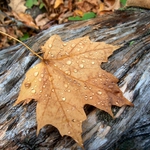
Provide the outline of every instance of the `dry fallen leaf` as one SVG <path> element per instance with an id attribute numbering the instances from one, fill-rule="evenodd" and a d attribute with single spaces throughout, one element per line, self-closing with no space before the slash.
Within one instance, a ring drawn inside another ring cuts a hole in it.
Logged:
<path id="1" fill-rule="evenodd" d="M 36 26 L 33 19 L 31 15 L 23 13 L 17 13 L 13 12 L 13 15 L 19 20 L 23 22 L 27 25 L 34 28 L 38 29 L 38 28 L 37 24 Z"/>
<path id="2" fill-rule="evenodd" d="M 49 22 L 49 18 L 48 20 L 46 13 L 42 13 L 44 14 L 39 14 L 35 19 L 36 24 L 39 28 L 40 26 L 41 28 Z"/>
<path id="3" fill-rule="evenodd" d="M 61 4 L 63 4 L 63 0 L 56 0 L 54 6 L 54 8 L 56 8 Z"/>
<path id="4" fill-rule="evenodd" d="M 24 11 L 28 8 L 25 6 L 25 0 L 11 0 L 9 5 L 12 9 L 12 10 L 17 13 L 26 12 Z"/>
<path id="5" fill-rule="evenodd" d="M 100 1 L 98 0 L 84 0 L 82 1 L 76 2 L 76 5 L 77 9 L 83 12 L 87 12 L 91 11 L 96 13 L 99 8 Z"/>
<path id="6" fill-rule="evenodd" d="M 150 9 L 150 0 L 143 0 L 145 1 L 141 0 L 127 0 L 126 6 L 130 6 L 141 7 L 145 8 Z"/>
<path id="7" fill-rule="evenodd" d="M 107 62 L 107 58 L 118 48 L 118 46 L 114 46 L 100 42 L 91 42 L 88 37 L 79 38 L 68 42 L 63 42 L 58 35 L 53 35 L 45 44 L 42 48 L 44 61 L 43 61 L 35 66 L 26 73 L 26 77 L 22 84 L 20 93 L 15 105 L 21 102 L 28 103 L 31 99 L 35 99 L 37 102 L 36 115 L 37 113 L 37 134 L 44 125 L 50 124 L 54 126 L 58 129 L 62 136 L 65 135 L 71 136 L 78 144 L 82 146 L 82 140 L 81 136 L 82 130 L 82 123 L 86 118 L 86 116 L 83 108 L 85 104 L 89 104 L 107 112 L 112 116 L 111 105 L 121 106 L 126 105 L 131 105 L 133 104 L 123 97 L 122 93 L 117 85 L 118 79 L 111 74 L 103 70 L 99 67 L 102 62 Z"/>
<path id="8" fill-rule="evenodd" d="M 105 4 L 104 10 L 107 10 L 112 11 L 116 10 L 120 8 L 120 0 L 104 0 L 104 4 Z"/>

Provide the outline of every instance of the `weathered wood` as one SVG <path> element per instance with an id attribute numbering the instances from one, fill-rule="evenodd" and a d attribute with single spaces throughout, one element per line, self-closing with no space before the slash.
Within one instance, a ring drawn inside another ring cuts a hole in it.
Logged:
<path id="1" fill-rule="evenodd" d="M 118 11 L 113 14 L 96 18 L 88 21 L 76 22 L 72 22 L 60 25 L 54 26 L 29 39 L 26 43 L 28 45 L 37 52 L 40 51 L 40 46 L 44 44 L 49 37 L 54 34 L 59 34 L 64 41 L 88 35 L 93 41 L 104 41 L 113 44 L 122 44 L 121 48 L 114 52 L 107 63 L 102 64 L 102 67 L 106 70 L 112 73 L 120 79 L 118 84 L 124 93 L 125 97 L 134 103 L 135 107 L 124 107 L 120 109 L 116 107 L 111 108 L 116 115 L 114 120 L 106 113 L 92 107 L 86 107 L 86 111 L 88 115 L 88 119 L 83 124 L 83 134 L 84 146 L 86 150 L 95 150 L 102 149 L 100 150 L 128 149 L 147 150 L 150 146 L 150 85 L 150 11 L 146 10 L 126 10 L 124 11 Z M 49 125 L 41 129 L 40 133 L 36 137 L 36 113 L 35 115 L 36 102 L 32 102 L 25 106 L 20 105 L 14 107 L 13 104 L 17 98 L 20 86 L 28 69 L 39 61 L 36 57 L 29 53 L 29 52 L 26 48 L 19 44 L 0 51 L 0 149 L 13 150 L 21 149 L 26 150 L 58 150 L 81 149 L 72 139 L 66 136 L 61 137 L 57 129 Z M 135 43 L 131 44 L 132 40 Z"/>

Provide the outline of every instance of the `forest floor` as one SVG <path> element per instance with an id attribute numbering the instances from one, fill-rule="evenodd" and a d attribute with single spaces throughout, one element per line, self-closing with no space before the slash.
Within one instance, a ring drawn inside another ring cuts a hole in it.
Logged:
<path id="1" fill-rule="evenodd" d="M 10 35 L 22 41 L 26 40 L 30 37 L 35 35 L 43 30 L 50 28 L 51 26 L 57 24 L 61 24 L 70 21 L 78 21 L 85 20 L 97 17 L 97 16 L 102 15 L 109 13 L 110 13 L 124 5 L 124 2 L 120 3 L 120 0 L 110 0 L 112 1 L 106 0 L 50 0 L 52 1 L 44 0 L 10 0 L 10 2 L 7 0 L 5 1 L 1 1 L 0 4 L 0 31 L 1 31 Z M 6 36 L 1 34 L 0 37 L 0 49 L 3 49 L 4 47 L 8 47 L 17 43 L 17 41 L 13 40 L 10 38 Z"/>

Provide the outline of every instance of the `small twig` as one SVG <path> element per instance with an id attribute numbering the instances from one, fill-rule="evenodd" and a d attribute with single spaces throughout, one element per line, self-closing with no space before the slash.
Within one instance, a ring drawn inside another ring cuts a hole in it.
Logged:
<path id="1" fill-rule="evenodd" d="M 23 45 L 35 55 L 42 60 L 43 60 L 43 58 L 35 52 L 29 47 L 21 41 L 17 39 L 10 35 L 8 35 L 8 34 L 1 31 L 0 32 L 0 33 L 5 35 L 17 41 Z"/>

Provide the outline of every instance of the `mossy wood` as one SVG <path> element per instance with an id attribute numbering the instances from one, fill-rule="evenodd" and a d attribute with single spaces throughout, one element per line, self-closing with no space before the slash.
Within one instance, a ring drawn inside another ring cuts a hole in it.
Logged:
<path id="1" fill-rule="evenodd" d="M 149 115 L 150 109 L 150 60 L 150 11 L 139 9 L 137 10 L 130 10 L 118 11 L 113 14 L 100 17 L 86 21 L 78 22 L 71 22 L 64 24 L 54 26 L 29 39 L 26 44 L 30 46 L 35 52 L 39 52 L 41 47 L 49 37 L 55 34 L 60 35 L 63 41 L 67 41 L 73 39 L 89 35 L 91 40 L 96 41 L 102 41 L 110 44 L 121 45 L 121 48 L 114 52 L 114 54 L 110 57 L 108 62 L 102 64 L 102 68 L 119 78 L 119 85 L 124 94 L 125 97 L 134 103 L 134 107 L 125 107 L 121 108 L 115 107 L 111 107 L 115 115 L 115 119 L 114 119 L 106 113 L 93 107 L 85 105 L 85 109 L 88 119 L 83 122 L 83 136 L 84 146 L 86 150 L 113 149 L 131 148 L 148 150 L 150 146 L 150 119 Z M 39 62 L 39 59 L 31 54 L 24 46 L 18 44 L 18 45 L 10 47 L 6 49 L 0 50 L 0 149 L 8 149 L 15 150 L 19 149 L 28 150 L 35 150 L 33 149 L 46 150 L 48 149 L 53 150 L 72 150 L 81 149 L 72 139 L 66 136 L 61 137 L 57 129 L 49 125 L 48 125 L 41 129 L 39 135 L 36 137 L 36 129 L 37 125 L 36 120 L 36 114 L 35 110 L 37 102 L 33 101 L 26 105 L 22 105 L 12 106 L 17 98 L 20 88 L 22 82 L 28 69 L 32 66 Z"/>

